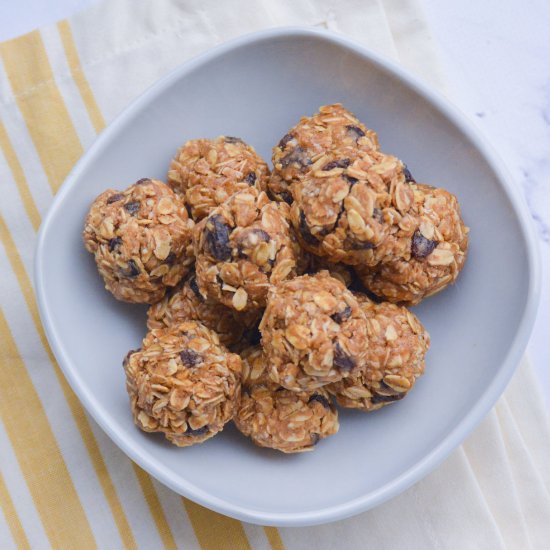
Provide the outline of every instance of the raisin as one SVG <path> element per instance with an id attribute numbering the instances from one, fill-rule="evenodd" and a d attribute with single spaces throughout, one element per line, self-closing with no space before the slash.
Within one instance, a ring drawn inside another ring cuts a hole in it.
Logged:
<path id="1" fill-rule="evenodd" d="M 135 216 L 138 212 L 140 208 L 140 202 L 138 201 L 132 201 L 134 202 L 125 203 L 124 208 L 130 215 Z"/>
<path id="2" fill-rule="evenodd" d="M 383 223 L 383 214 L 382 210 L 378 208 L 374 208 L 373 213 L 373 218 L 376 219 L 379 223 Z"/>
<path id="3" fill-rule="evenodd" d="M 216 215 L 208 219 L 205 230 L 206 232 L 206 249 L 214 258 L 220 261 L 225 261 L 231 259 L 231 248 L 229 243 L 230 227 L 225 222 L 222 216 Z"/>
<path id="4" fill-rule="evenodd" d="M 151 182 L 151 179 L 149 178 L 143 178 L 139 180 L 134 184 L 137 185 L 142 185 L 147 184 Z"/>
<path id="5" fill-rule="evenodd" d="M 365 136 L 365 135 L 364 131 L 360 128 L 356 126 L 352 125 L 347 125 L 346 128 L 348 132 L 356 141 L 361 137 Z"/>
<path id="6" fill-rule="evenodd" d="M 342 159 L 334 160 L 328 163 L 324 166 L 322 170 L 325 171 L 329 171 L 336 168 L 340 168 L 344 169 L 348 167 L 352 161 L 348 158 L 344 158 L 346 159 Z"/>
<path id="7" fill-rule="evenodd" d="M 198 298 L 202 301 L 204 301 L 204 298 L 200 292 L 195 276 L 194 276 L 189 280 L 189 285 L 191 289 L 197 297 Z"/>
<path id="8" fill-rule="evenodd" d="M 311 445 L 314 446 L 320 441 L 320 435 L 317 433 L 312 433 L 311 436 Z"/>
<path id="9" fill-rule="evenodd" d="M 174 264 L 176 260 L 176 256 L 174 252 L 170 252 L 164 261 L 165 264 L 172 265 Z"/>
<path id="10" fill-rule="evenodd" d="M 226 136 L 224 139 L 226 143 L 234 144 L 235 143 L 240 143 L 244 144 L 244 142 L 241 138 L 232 136 Z"/>
<path id="11" fill-rule="evenodd" d="M 112 195 L 107 199 L 106 204 L 111 204 L 115 202 L 117 202 L 123 199 L 124 197 L 124 195 L 120 193 L 117 193 Z"/>
<path id="12" fill-rule="evenodd" d="M 208 425 L 207 425 L 200 428 L 194 430 L 189 426 L 185 433 L 185 435 L 192 436 L 200 436 L 205 434 L 209 431 Z"/>
<path id="13" fill-rule="evenodd" d="M 280 149 L 284 149 L 288 142 L 295 138 L 290 134 L 287 134 L 279 141 L 278 146 Z"/>
<path id="14" fill-rule="evenodd" d="M 287 191 L 281 191 L 279 194 L 280 198 L 286 203 L 290 205 L 293 201 L 293 199 L 292 194 Z"/>
<path id="15" fill-rule="evenodd" d="M 189 349 L 184 349 L 186 350 L 181 351 L 179 355 L 182 362 L 186 367 L 194 367 L 198 363 L 202 361 L 202 356 L 198 353 L 193 350 Z"/>
<path id="16" fill-rule="evenodd" d="M 308 399 L 308 404 L 313 402 L 317 402 L 321 404 L 325 409 L 330 409 L 330 404 L 326 397 L 323 396 L 317 393 L 315 393 Z"/>
<path id="17" fill-rule="evenodd" d="M 348 371 L 352 370 L 356 365 L 355 360 L 344 352 L 338 341 L 335 343 L 334 350 L 334 355 L 333 362 L 334 366 L 341 370 Z"/>
<path id="18" fill-rule="evenodd" d="M 305 242 L 311 245 L 318 245 L 319 243 L 317 239 L 312 234 L 307 224 L 304 212 L 301 210 L 300 216 L 300 220 L 299 227 L 301 235 Z"/>
<path id="19" fill-rule="evenodd" d="M 343 174 L 343 178 L 350 184 L 350 187 L 354 185 L 358 182 L 358 179 L 351 176 L 346 175 L 348 174 Z"/>
<path id="20" fill-rule="evenodd" d="M 431 254 L 436 247 L 438 243 L 437 241 L 428 239 L 422 235 L 420 231 L 416 230 L 412 237 L 411 246 L 411 253 L 414 258 L 419 259 L 425 258 Z"/>
<path id="21" fill-rule="evenodd" d="M 351 316 L 352 311 L 350 306 L 346 305 L 345 309 L 343 311 L 332 314 L 331 317 L 336 323 L 340 324 L 346 320 Z"/>
<path id="22" fill-rule="evenodd" d="M 312 164 L 312 161 L 308 157 L 306 152 L 301 146 L 297 146 L 288 152 L 280 161 L 283 168 L 285 168 L 293 164 L 303 168 Z"/>
<path id="23" fill-rule="evenodd" d="M 372 404 L 387 403 L 389 403 L 401 400 L 405 395 L 405 393 L 400 393 L 402 394 L 388 395 L 374 395 L 371 400 Z"/>
<path id="24" fill-rule="evenodd" d="M 254 185 L 256 181 L 257 177 L 255 173 L 256 172 L 250 171 L 245 178 L 245 181 L 250 185 Z"/>
<path id="25" fill-rule="evenodd" d="M 130 358 L 133 354 L 138 352 L 141 351 L 141 348 L 136 348 L 138 349 L 128 351 L 128 352 L 124 358 L 123 361 L 123 367 L 126 367 L 128 363 Z"/>
<path id="26" fill-rule="evenodd" d="M 416 183 L 416 180 L 415 180 L 407 166 L 408 165 L 404 165 L 403 168 L 403 172 L 406 182 L 415 183 Z"/>
<path id="27" fill-rule="evenodd" d="M 140 274 L 140 270 L 138 266 L 134 260 L 132 259 L 131 259 L 127 261 L 128 269 L 124 274 L 125 276 L 129 278 L 133 278 L 139 275 Z"/>
<path id="28" fill-rule="evenodd" d="M 109 240 L 108 247 L 109 245 L 109 251 L 114 251 L 115 249 L 116 248 L 121 245 L 123 241 L 122 240 L 120 237 L 116 237 L 114 238 Z"/>

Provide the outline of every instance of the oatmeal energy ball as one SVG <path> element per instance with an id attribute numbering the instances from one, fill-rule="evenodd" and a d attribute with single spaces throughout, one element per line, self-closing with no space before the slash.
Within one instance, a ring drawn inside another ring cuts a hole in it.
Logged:
<path id="1" fill-rule="evenodd" d="M 313 276 L 305 275 L 279 284 L 270 290 L 266 309 L 260 325 L 263 344 L 269 366 L 269 374 L 272 380 L 288 389 L 296 391 L 312 391 L 326 384 L 359 374 L 365 367 L 364 361 L 368 346 L 366 318 L 355 297 L 341 282 L 323 271 Z"/>
<path id="2" fill-rule="evenodd" d="M 418 377 L 423 374 L 425 365 L 425 355 L 429 347 L 430 341 L 429 335 L 416 316 L 405 308 L 386 302 L 378 304 L 372 302 L 364 296 L 356 295 L 362 309 L 366 314 L 369 346 L 366 357 L 366 370 L 357 376 L 350 377 L 326 387 L 328 391 L 336 396 L 337 401 L 341 406 L 371 411 L 401 399 L 409 392 Z"/>
<path id="3" fill-rule="evenodd" d="M 378 150 L 378 139 L 375 132 L 366 128 L 355 116 L 340 104 L 322 106 L 317 113 L 311 117 L 303 117 L 296 126 L 289 130 L 274 148 L 272 158 L 274 169 L 268 185 L 269 191 L 276 200 L 292 203 L 290 184 L 312 170 L 316 170 L 339 157 L 353 158 L 362 151 Z"/>
<path id="4" fill-rule="evenodd" d="M 392 226 L 390 237 L 385 242 L 380 249 L 381 261 L 374 269 L 364 266 L 355 266 L 356 272 L 365 286 L 376 295 L 391 302 L 413 305 L 418 303 L 423 299 L 438 292 L 455 281 L 464 265 L 467 253 L 469 229 L 465 226 L 461 217 L 459 204 L 456 197 L 446 190 L 421 184 L 412 184 L 414 201 L 409 213 Z"/>
<path id="5" fill-rule="evenodd" d="M 192 229 L 193 225 L 182 202 L 168 186 L 158 180 L 142 179 L 124 191 L 107 190 L 94 200 L 86 219 L 83 236 L 86 249 L 94 255 L 98 269 L 104 280 L 106 288 L 119 300 L 137 303 L 154 303 L 162 299 L 168 287 L 173 287 L 187 274 L 194 260 L 192 248 Z"/>
<path id="6" fill-rule="evenodd" d="M 269 287 L 295 275 L 296 267 L 296 250 L 291 239 L 287 216 L 288 206 L 270 201 L 265 193 L 253 188 L 249 188 L 234 195 L 221 206 L 212 211 L 210 215 L 196 226 L 194 234 L 194 245 L 197 258 L 196 267 L 196 274 L 198 286 L 203 295 L 238 311 L 248 311 L 264 307 Z"/>
<path id="7" fill-rule="evenodd" d="M 130 352 L 124 360 L 127 389 L 135 422 L 139 428 L 147 432 L 162 432 L 168 440 L 178 446 L 183 447 L 203 442 L 219 432 L 235 413 L 240 394 L 241 360 L 239 356 L 228 352 L 219 342 L 217 335 L 197 321 L 187 321 L 169 328 L 152 329 L 145 337 L 140 350 Z"/>
<path id="8" fill-rule="evenodd" d="M 200 294 L 194 274 L 183 283 L 174 288 L 159 302 L 151 306 L 148 310 L 148 317 L 147 326 L 149 330 L 173 326 L 185 321 L 198 321 L 217 334 L 221 343 L 227 346 L 234 345 L 240 341 L 247 327 L 239 317 L 237 312 L 217 302 L 207 300 Z"/>
<path id="9" fill-rule="evenodd" d="M 249 436 L 256 445 L 275 449 L 287 453 L 302 452 L 312 450 L 319 440 L 337 432 L 339 427 L 337 412 L 330 397 L 324 389 L 319 389 L 313 392 L 299 392 L 287 390 L 270 381 L 267 371 L 267 362 L 261 346 L 254 346 L 242 352 L 243 364 L 243 386 L 240 405 L 234 419 L 236 426 L 244 435 Z"/>
<path id="10" fill-rule="evenodd" d="M 226 136 L 221 136 L 215 139 L 197 139 L 189 141 L 179 149 L 169 168 L 168 183 L 178 192 L 182 194 L 194 220 L 199 221 L 236 192 L 254 186 L 265 191 L 269 170 L 266 163 L 253 149 L 239 138 Z"/>
<path id="11" fill-rule="evenodd" d="M 332 262 L 341 262 L 353 265 L 374 265 L 377 261 L 376 250 L 388 236 L 394 219 L 398 219 L 409 211 L 413 203 L 413 192 L 405 174 L 405 168 L 401 161 L 395 157 L 375 151 L 363 155 L 354 160 L 348 157 L 341 157 L 311 171 L 291 186 L 294 201 L 291 208 L 291 220 L 300 244 L 312 253 L 325 257 Z"/>

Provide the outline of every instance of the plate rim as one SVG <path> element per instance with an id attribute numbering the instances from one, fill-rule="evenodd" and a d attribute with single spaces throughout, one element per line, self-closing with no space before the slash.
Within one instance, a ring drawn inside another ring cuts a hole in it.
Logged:
<path id="1" fill-rule="evenodd" d="M 432 89 L 401 66 L 351 39 L 327 30 L 298 26 L 267 29 L 242 35 L 214 47 L 180 65 L 150 86 L 127 106 L 97 137 L 73 168 L 56 194 L 40 227 L 34 258 L 34 279 L 40 316 L 47 338 L 55 357 L 70 385 L 86 410 L 115 444 L 132 460 L 161 482 L 179 494 L 213 510 L 240 520 L 256 524 L 275 526 L 303 526 L 327 523 L 352 516 L 377 506 L 404 491 L 436 468 L 472 432 L 498 400 L 518 366 L 533 328 L 540 298 L 541 272 L 538 244 L 525 198 L 511 177 L 497 154 L 480 131 L 462 112 L 440 93 Z M 94 396 L 80 379 L 77 367 L 69 359 L 54 325 L 42 277 L 47 261 L 45 253 L 50 226 L 57 217 L 59 206 L 68 192 L 75 184 L 84 170 L 102 150 L 103 144 L 145 104 L 188 73 L 218 57 L 241 47 L 284 37 L 289 38 L 314 38 L 353 52 L 378 68 L 393 75 L 432 105 L 470 140 L 494 173 L 514 212 L 525 244 L 528 270 L 527 297 L 517 332 L 497 374 L 471 409 L 433 449 L 400 475 L 376 490 L 351 500 L 321 509 L 287 513 L 263 511 L 235 504 L 197 487 L 187 479 L 174 479 L 167 468 L 138 444 L 133 443 L 117 430 L 110 426 Z"/>

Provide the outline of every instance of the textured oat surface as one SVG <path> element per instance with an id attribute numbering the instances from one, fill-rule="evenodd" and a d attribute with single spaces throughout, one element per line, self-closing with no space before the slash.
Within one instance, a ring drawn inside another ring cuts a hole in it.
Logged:
<path id="1" fill-rule="evenodd" d="M 86 249 L 93 254 L 99 271 L 105 282 L 105 286 L 117 299 L 137 303 L 154 303 L 163 297 L 167 288 L 174 286 L 187 274 L 194 260 L 191 243 L 193 222 L 189 218 L 183 203 L 169 187 L 160 181 L 143 179 L 122 192 L 107 190 L 94 201 L 86 218 L 83 236 Z"/>
<path id="2" fill-rule="evenodd" d="M 417 378 L 424 373 L 425 357 L 430 344 L 429 335 L 416 316 L 405 308 L 386 302 L 376 304 L 363 295 L 355 294 L 367 318 L 368 348 L 365 359 L 366 369 L 360 374 L 327 386 L 327 390 L 334 395 L 341 406 L 371 411 L 401 399 L 412 389 Z"/>
<path id="3" fill-rule="evenodd" d="M 254 148 L 246 144 L 240 138 L 221 136 L 213 140 L 205 139 L 190 140 L 180 148 L 172 162 L 168 174 L 168 183 L 178 192 L 182 194 L 194 220 L 199 221 L 236 192 L 254 186 L 261 190 L 266 189 L 269 170 L 264 160 L 255 152 Z"/>
<path id="4" fill-rule="evenodd" d="M 311 391 L 324 385 L 361 372 L 364 368 L 364 360 L 368 344 L 367 337 L 366 317 L 352 293 L 338 280 L 330 276 L 328 272 L 323 271 L 315 275 L 298 277 L 274 287 L 269 292 L 267 307 L 260 325 L 260 329 L 272 380 L 288 389 Z"/>
<path id="5" fill-rule="evenodd" d="M 243 351 L 243 387 L 240 405 L 234 419 L 237 428 L 257 445 L 272 448 L 287 453 L 310 451 L 320 440 L 339 431 L 338 414 L 328 393 L 323 388 L 312 392 L 299 392 L 287 390 L 269 380 L 266 358 L 260 345 Z"/>
<path id="6" fill-rule="evenodd" d="M 290 129 L 273 149 L 272 159 L 274 168 L 268 186 L 270 194 L 277 200 L 291 202 L 290 184 L 299 179 L 319 164 L 319 158 L 324 157 L 321 162 L 325 164 L 340 157 L 354 158 L 360 151 L 370 151 L 378 149 L 378 138 L 374 131 L 367 128 L 349 111 L 340 104 L 322 106 L 316 114 L 311 117 L 302 117 L 296 126 Z"/>
<path id="7" fill-rule="evenodd" d="M 287 205 L 270 201 L 264 192 L 259 192 L 254 187 L 237 193 L 196 226 L 194 234 L 194 245 L 197 258 L 196 269 L 198 286 L 204 295 L 238 311 L 245 311 L 264 308 L 268 290 L 272 284 L 276 284 L 295 275 L 297 262 L 295 245 L 291 238 Z"/>
<path id="8" fill-rule="evenodd" d="M 414 202 L 407 215 L 396 218 L 389 236 L 380 249 L 380 263 L 373 269 L 362 266 L 356 266 L 356 271 L 365 286 L 382 298 L 393 302 L 413 305 L 441 290 L 455 281 L 465 263 L 468 246 L 469 229 L 465 226 L 461 217 L 460 208 L 456 197 L 446 190 L 421 184 L 412 184 Z"/>
<path id="9" fill-rule="evenodd" d="M 234 415 L 240 395 L 241 360 L 239 356 L 229 352 L 221 345 L 215 333 L 196 321 L 187 321 L 169 328 L 154 329 L 148 332 L 143 341 L 141 349 L 129 353 L 124 361 L 124 366 L 132 413 L 137 426 L 148 432 L 163 432 L 166 438 L 176 445 L 183 447 L 203 442 L 218 433 Z"/>
<path id="10" fill-rule="evenodd" d="M 149 330 L 156 328 L 170 327 L 185 321 L 199 321 L 218 335 L 220 342 L 226 346 L 231 346 L 239 342 L 248 327 L 245 319 L 240 319 L 237 312 L 217 302 L 204 298 L 199 291 L 194 274 L 172 290 L 159 302 L 151 306 L 148 310 L 148 317 L 147 326 Z"/>

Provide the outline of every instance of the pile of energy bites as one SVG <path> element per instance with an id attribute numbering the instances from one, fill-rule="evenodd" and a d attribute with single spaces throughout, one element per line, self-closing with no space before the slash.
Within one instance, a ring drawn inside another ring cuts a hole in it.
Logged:
<path id="1" fill-rule="evenodd" d="M 430 337 L 416 316 L 406 308 L 454 283 L 465 261 L 469 237 L 454 194 L 416 181 L 401 160 L 380 150 L 377 135 L 340 104 L 323 106 L 315 116 L 302 118 L 273 148 L 273 172 L 252 147 L 235 137 L 190 140 L 179 149 L 168 170 L 167 183 L 143 178 L 123 191 L 107 190 L 96 199 L 87 216 L 83 235 L 86 248 L 92 253 L 107 288 L 118 300 L 149 304 L 147 331 L 140 349 L 129 352 L 123 362 L 131 408 L 137 426 L 147 432 L 162 432 L 170 442 L 182 447 L 202 442 L 216 435 L 230 420 L 256 444 L 289 453 L 311 450 L 319 440 L 338 432 L 338 414 L 335 404 L 369 412 L 404 398 L 423 371 Z"/>

